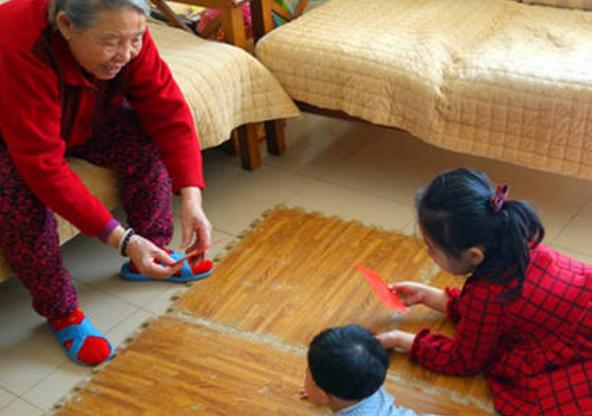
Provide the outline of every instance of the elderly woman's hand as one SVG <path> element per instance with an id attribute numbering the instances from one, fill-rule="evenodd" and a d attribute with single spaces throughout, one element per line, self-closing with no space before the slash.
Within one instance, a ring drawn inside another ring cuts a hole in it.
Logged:
<path id="1" fill-rule="evenodd" d="M 205 247 L 211 243 L 211 225 L 204 212 L 202 206 L 202 199 L 200 187 L 186 187 L 181 189 L 181 216 L 182 238 L 182 246 L 187 252 Z M 200 257 L 205 257 L 205 254 Z"/>
<path id="2" fill-rule="evenodd" d="M 125 253 L 130 259 L 138 270 L 139 273 L 157 279 L 163 280 L 178 272 L 183 264 L 175 264 L 175 260 L 170 257 L 167 252 L 157 246 L 149 240 L 138 234 L 133 234 L 127 243 L 125 249 Z M 121 249 L 121 243 L 126 230 L 119 224 L 110 234 L 107 239 L 107 243 L 117 249 Z"/>
<path id="3" fill-rule="evenodd" d="M 149 240 L 139 235 L 135 234 L 131 238 L 127 246 L 127 254 L 130 259 L 137 268 L 139 273 L 157 279 L 163 280 L 178 272 L 184 264 L 179 264 L 175 265 L 175 261 L 163 250 L 154 244 Z"/>

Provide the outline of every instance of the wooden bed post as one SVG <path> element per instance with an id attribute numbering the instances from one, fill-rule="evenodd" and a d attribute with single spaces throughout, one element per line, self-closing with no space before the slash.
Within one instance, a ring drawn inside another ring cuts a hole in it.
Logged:
<path id="1" fill-rule="evenodd" d="M 275 28 L 273 17 L 272 4 L 274 0 L 252 0 L 250 4 L 253 28 L 253 35 L 255 43 L 267 33 Z"/>
<path id="2" fill-rule="evenodd" d="M 228 43 L 246 50 L 246 35 L 241 8 L 234 6 L 225 6 L 221 11 L 222 19 L 221 23 L 225 38 Z"/>
<path id="3" fill-rule="evenodd" d="M 273 10 L 274 0 L 251 0 L 251 12 L 253 28 L 253 35 L 255 43 L 261 39 L 266 34 L 275 28 L 275 24 L 273 20 Z M 272 120 L 264 123 L 265 127 L 265 136 L 268 152 L 273 155 L 280 155 L 284 153 L 286 149 L 285 136 L 285 120 Z"/>
<path id="4" fill-rule="evenodd" d="M 157 8 L 164 16 L 171 25 L 184 30 L 190 33 L 194 34 L 193 32 L 186 24 L 170 7 L 164 0 L 152 0 L 152 2 Z"/>
<path id="5" fill-rule="evenodd" d="M 285 131 L 286 121 L 287 120 L 283 119 L 268 121 L 264 123 L 265 129 L 265 136 L 268 153 L 277 156 L 284 154 L 286 150 Z"/>
<path id="6" fill-rule="evenodd" d="M 261 165 L 261 159 L 259 149 L 259 143 L 257 135 L 257 124 L 251 123 L 238 127 L 237 132 L 238 130 L 239 150 L 241 159 L 242 167 L 247 170 L 255 170 Z"/>

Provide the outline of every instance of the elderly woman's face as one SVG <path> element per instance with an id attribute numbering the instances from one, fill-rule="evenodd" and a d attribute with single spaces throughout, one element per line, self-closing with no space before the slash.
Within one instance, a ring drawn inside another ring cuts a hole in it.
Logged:
<path id="1" fill-rule="evenodd" d="M 73 26 L 64 12 L 59 13 L 57 17 L 58 28 L 69 44 L 72 54 L 83 68 L 98 79 L 107 80 L 114 78 L 125 65 L 138 55 L 142 47 L 142 40 L 146 25 L 145 16 L 132 8 L 123 7 L 115 10 L 106 10 L 101 12 L 97 22 L 94 26 L 81 30 Z"/>

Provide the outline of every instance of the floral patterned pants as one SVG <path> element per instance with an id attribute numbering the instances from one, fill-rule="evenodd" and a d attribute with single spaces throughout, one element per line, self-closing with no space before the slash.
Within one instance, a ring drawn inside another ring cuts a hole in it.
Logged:
<path id="1" fill-rule="evenodd" d="M 0 141 L 0 249 L 14 271 L 32 295 L 34 309 L 41 315 L 51 319 L 62 317 L 79 306 L 69 271 L 63 265 L 57 230 L 57 222 L 53 213 L 35 196 L 16 171 L 5 144 Z M 169 244 L 173 235 L 172 191 L 170 178 L 161 160 L 156 145 L 144 131 L 134 112 L 130 110 L 122 110 L 97 134 L 82 146 L 71 149 L 67 154 L 115 171 L 119 180 L 121 201 L 129 223 L 138 233 L 161 247 Z"/>

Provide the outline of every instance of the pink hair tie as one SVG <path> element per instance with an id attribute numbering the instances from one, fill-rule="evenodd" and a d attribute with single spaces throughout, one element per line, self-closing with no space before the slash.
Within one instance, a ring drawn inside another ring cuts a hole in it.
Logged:
<path id="1" fill-rule="evenodd" d="M 491 203 L 495 214 L 499 213 L 502 209 L 505 202 L 508 198 L 509 192 L 509 186 L 506 184 L 499 184 L 496 186 L 495 195 L 491 199 Z"/>

